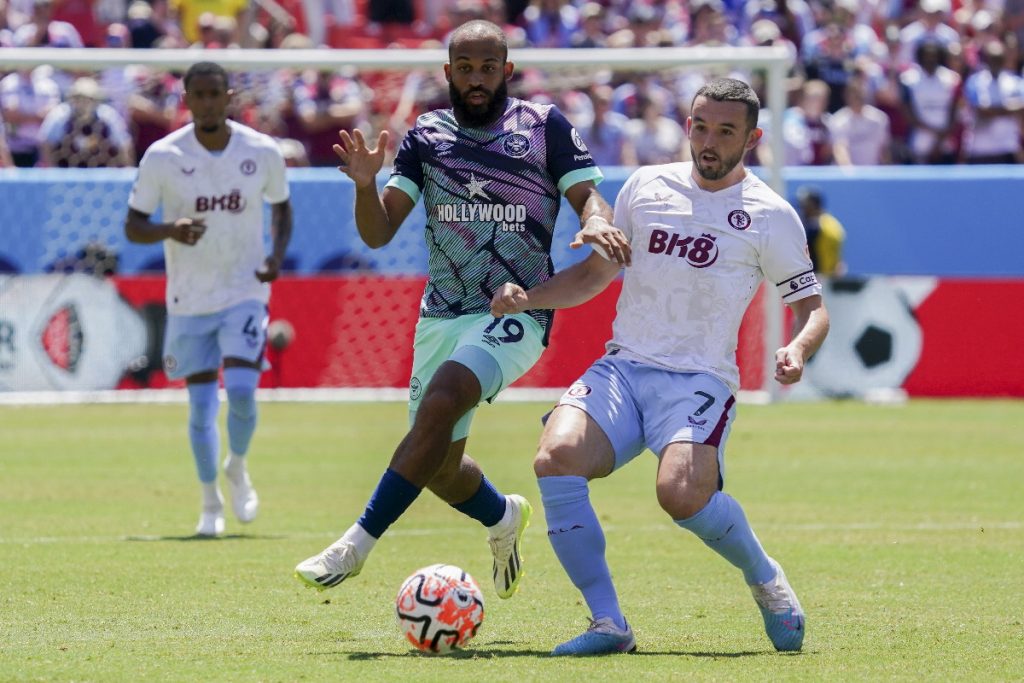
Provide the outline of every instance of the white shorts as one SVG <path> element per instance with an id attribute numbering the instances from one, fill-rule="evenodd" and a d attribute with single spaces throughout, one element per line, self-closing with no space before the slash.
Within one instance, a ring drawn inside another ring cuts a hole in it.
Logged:
<path id="1" fill-rule="evenodd" d="M 724 382 L 708 374 L 671 371 L 637 361 L 617 358 L 614 351 L 595 362 L 561 397 L 558 405 L 571 405 L 585 411 L 600 427 L 610 440 L 615 456 L 615 470 L 623 466 L 648 448 L 659 457 L 669 443 L 682 442 L 710 445 L 717 448 L 720 474 L 719 489 L 724 480 L 724 448 L 735 417 L 735 397 Z"/>
<path id="2" fill-rule="evenodd" d="M 263 361 L 268 321 L 268 310 L 265 303 L 257 301 L 246 301 L 219 312 L 205 315 L 187 316 L 168 315 L 164 340 L 164 370 L 169 379 L 187 377 L 201 372 L 218 370 L 224 357 L 238 358 L 255 363 Z"/>

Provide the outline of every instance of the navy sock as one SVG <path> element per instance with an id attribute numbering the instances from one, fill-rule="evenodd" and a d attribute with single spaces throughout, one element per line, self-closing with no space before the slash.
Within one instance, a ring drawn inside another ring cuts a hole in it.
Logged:
<path id="1" fill-rule="evenodd" d="M 739 503 L 730 496 L 722 492 L 716 492 L 705 507 L 695 515 L 685 520 L 674 520 L 677 525 L 694 533 L 709 547 L 742 571 L 747 583 L 753 585 L 767 582 L 774 578 L 776 571 L 749 524 Z"/>
<path id="2" fill-rule="evenodd" d="M 498 492 L 486 477 L 482 477 L 480 485 L 476 492 L 467 500 L 456 504 L 452 504 L 453 508 L 472 518 L 477 520 L 486 527 L 490 527 L 500 522 L 505 513 L 506 505 L 505 496 Z"/>
<path id="3" fill-rule="evenodd" d="M 389 468 L 381 478 L 365 509 L 363 514 L 358 521 L 359 525 L 375 538 L 379 539 L 391 524 L 395 522 L 408 508 L 422 491 L 403 477 Z"/>

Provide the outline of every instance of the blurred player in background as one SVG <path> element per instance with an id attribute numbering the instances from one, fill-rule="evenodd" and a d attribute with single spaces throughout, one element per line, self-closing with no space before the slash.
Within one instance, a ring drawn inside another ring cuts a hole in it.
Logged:
<path id="1" fill-rule="evenodd" d="M 228 407 L 227 425 L 230 454 L 223 463 L 235 514 L 243 524 L 254 520 L 259 502 L 250 480 L 245 459 L 257 421 L 255 393 L 263 367 L 270 282 L 277 278 L 292 232 L 292 214 L 283 156 L 272 138 L 225 118 L 232 93 L 226 71 L 216 63 L 204 62 L 191 66 L 184 78 L 184 99 L 194 122 L 153 143 L 142 159 L 131 195 L 125 229 L 129 241 L 144 243 L 163 242 L 166 256 L 168 318 L 163 361 L 168 378 L 185 378 L 190 402 L 189 435 L 202 490 L 202 510 L 196 533 L 204 537 L 224 533 L 223 499 L 216 482 L 220 442 L 216 416 L 219 410 L 218 371 L 222 364 Z M 264 244 L 264 200 L 271 205 L 272 252 L 267 256 Z M 162 206 L 163 223 L 154 223 L 149 216 Z"/>
<path id="2" fill-rule="evenodd" d="M 528 371 L 543 352 L 554 313 L 538 309 L 496 321 L 488 314 L 492 294 L 509 279 L 531 287 L 549 278 L 553 271 L 549 248 L 563 193 L 582 221 L 575 242 L 597 244 L 618 260 L 624 260 L 625 236 L 610 225 L 611 209 L 598 193 L 595 184 L 603 178 L 582 140 L 557 108 L 508 97 L 507 82 L 514 71 L 500 27 L 479 19 L 462 25 L 451 36 L 446 74 L 453 108 L 424 113 L 402 142 L 390 181 L 379 196 L 375 179 L 383 164 L 388 133 L 381 133 L 374 148 L 368 147 L 361 132 L 339 134 L 343 144 L 334 146 L 344 172 L 356 184 L 355 217 L 361 237 L 372 248 L 388 244 L 422 195 L 427 213 L 426 241 L 429 247 L 429 275 L 416 330 L 410 396 L 410 430 L 399 445 L 361 517 L 335 544 L 296 566 L 296 576 L 310 585 L 326 589 L 358 574 L 377 540 L 408 508 L 425 487 L 458 510 L 488 527 L 496 591 L 502 599 L 513 596 L 522 577 L 520 541 L 532 510 L 524 497 L 499 493 L 464 450 L 474 410 Z"/>
<path id="3" fill-rule="evenodd" d="M 626 270 L 608 351 L 565 393 L 547 421 L 534 463 L 547 519 L 549 540 L 571 580 L 583 594 L 593 615 L 590 630 L 554 648 L 554 655 L 588 655 L 635 650 L 634 634 L 623 616 L 605 558 L 605 538 L 589 497 L 588 480 L 607 476 L 649 448 L 660 458 L 655 489 L 659 503 L 677 525 L 693 533 L 742 572 L 763 615 L 767 633 L 777 650 L 800 650 L 804 634 L 804 613 L 779 564 L 765 553 L 737 501 L 722 491 L 725 443 L 735 417 L 735 394 L 740 380 L 735 358 L 740 322 L 762 278 L 771 281 L 795 314 L 794 340 L 776 351 L 776 380 L 784 385 L 800 381 L 806 360 L 818 349 L 828 331 L 828 318 L 807 253 L 804 232 L 794 209 L 743 166 L 742 159 L 758 142 L 762 131 L 756 127 L 759 103 L 752 89 L 740 81 L 719 78 L 698 90 L 687 125 L 693 162 L 641 168 L 628 179 L 616 200 L 614 222 L 630 238 L 633 265 Z M 511 282 L 499 289 L 491 304 L 496 317 L 578 305 L 604 289 L 621 268 L 597 253 L 530 290 Z"/>

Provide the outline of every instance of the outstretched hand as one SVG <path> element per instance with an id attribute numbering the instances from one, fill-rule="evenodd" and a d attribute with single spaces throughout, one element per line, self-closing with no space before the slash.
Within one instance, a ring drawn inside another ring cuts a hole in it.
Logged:
<path id="1" fill-rule="evenodd" d="M 529 301 L 525 291 L 521 286 L 513 283 L 505 283 L 496 291 L 492 297 L 491 306 L 491 314 L 495 317 L 499 318 L 507 314 L 513 314 L 522 312 L 528 309 L 529 305 Z"/>
<path id="2" fill-rule="evenodd" d="M 357 187 L 365 187 L 375 183 L 376 177 L 382 168 L 389 138 L 389 133 L 385 130 L 380 133 L 378 137 L 376 147 L 372 149 L 368 147 L 363 134 L 359 129 L 354 129 L 351 135 L 345 130 L 338 131 L 341 144 L 334 144 L 332 148 L 341 161 L 340 170 L 353 180 Z"/>
<path id="3" fill-rule="evenodd" d="M 570 244 L 570 248 L 577 249 L 586 244 L 596 245 L 601 253 L 609 260 L 627 266 L 631 266 L 631 247 L 625 234 L 602 217 L 598 216 L 591 216 L 576 234 L 574 239 Z"/>

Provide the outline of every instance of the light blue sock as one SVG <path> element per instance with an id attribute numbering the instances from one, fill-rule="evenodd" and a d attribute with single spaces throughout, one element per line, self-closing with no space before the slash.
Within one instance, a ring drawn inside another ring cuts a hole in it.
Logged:
<path id="1" fill-rule="evenodd" d="M 685 520 L 674 520 L 677 525 L 694 533 L 709 547 L 742 571 L 747 584 L 758 584 L 767 582 L 774 578 L 776 571 L 749 524 L 739 503 L 729 495 L 721 492 L 716 492 L 705 507 L 695 515 Z"/>
<path id="2" fill-rule="evenodd" d="M 217 465 L 219 454 L 219 433 L 217 425 L 217 415 L 219 407 L 218 386 L 217 382 L 187 384 L 190 405 L 189 420 L 189 437 L 199 479 L 204 483 L 213 483 L 217 476 Z"/>
<path id="3" fill-rule="evenodd" d="M 254 368 L 236 367 L 224 368 L 224 383 L 229 405 L 227 424 L 228 437 L 231 453 L 237 456 L 243 456 L 247 453 L 257 422 L 257 406 L 255 398 L 255 392 L 259 382 L 260 372 Z"/>
<path id="4" fill-rule="evenodd" d="M 619 628 L 626 628 L 605 556 L 605 536 L 589 499 L 588 481 L 583 477 L 573 476 L 542 477 L 538 481 L 548 527 L 548 538 L 561 564 L 576 587 L 581 591 L 594 618 L 611 617 Z"/>

